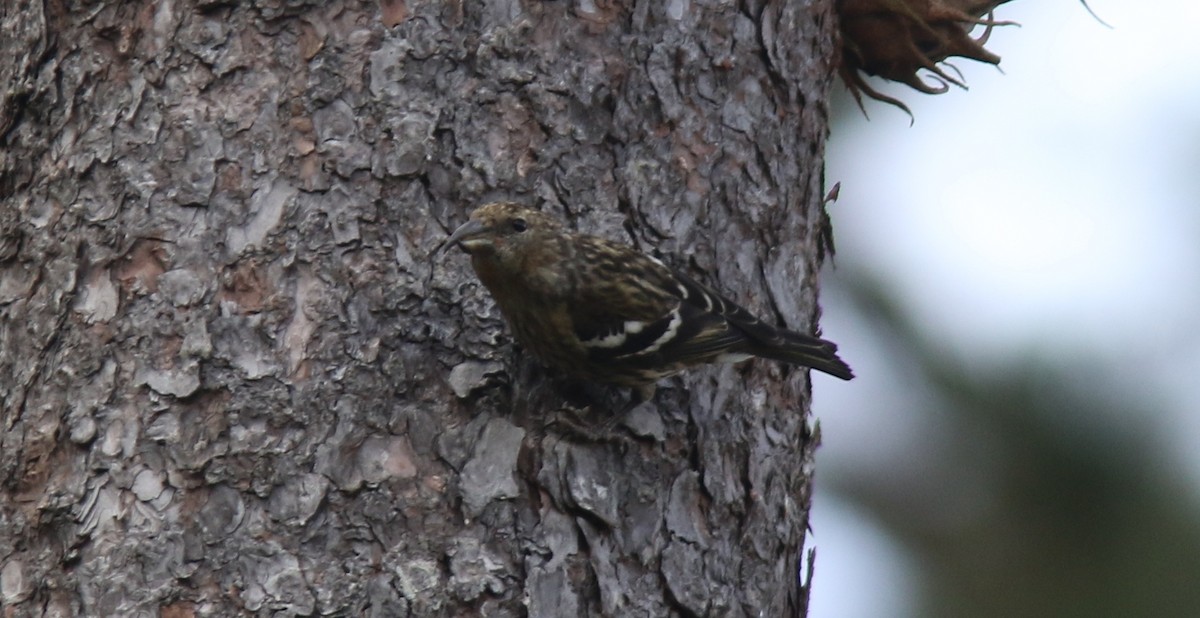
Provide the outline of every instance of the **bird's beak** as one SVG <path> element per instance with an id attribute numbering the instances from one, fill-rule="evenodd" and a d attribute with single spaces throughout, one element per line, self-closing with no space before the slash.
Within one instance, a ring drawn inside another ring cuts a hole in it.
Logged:
<path id="1" fill-rule="evenodd" d="M 478 237 L 488 231 L 488 227 L 479 221 L 473 220 L 469 220 L 454 231 L 445 241 L 439 251 L 457 243 L 467 252 L 470 253 L 474 250 L 490 244 L 490 241 L 485 238 Z"/>

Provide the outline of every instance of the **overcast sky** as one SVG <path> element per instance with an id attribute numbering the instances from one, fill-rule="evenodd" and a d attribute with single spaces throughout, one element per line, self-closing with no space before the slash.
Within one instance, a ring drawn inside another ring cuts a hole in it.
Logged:
<path id="1" fill-rule="evenodd" d="M 1013 351 L 1055 350 L 1112 362 L 1131 386 L 1169 399 L 1170 417 L 1155 420 L 1168 455 L 1183 463 L 1200 491 L 1200 325 L 1200 33 L 1200 3 L 1193 0 L 1090 0 L 1089 4 L 1113 29 L 1104 28 L 1074 0 L 1017 0 L 998 9 L 997 18 L 1019 21 L 1022 27 L 996 28 L 987 47 L 1002 56 L 1004 75 L 989 65 L 957 60 L 970 88 L 932 97 L 891 84 L 879 88 L 907 102 L 917 120 L 878 102 L 866 102 L 871 122 L 842 123 L 831 136 L 826 183 L 842 182 L 841 198 L 832 208 L 840 263 L 886 278 L 921 324 L 945 334 L 947 348 L 974 352 L 963 361 L 984 363 Z M 860 377 L 849 384 L 815 375 L 815 412 L 822 425 L 813 539 L 819 550 L 810 618 L 870 618 L 911 616 L 917 575 L 903 548 L 876 528 L 868 516 L 824 489 L 823 480 L 886 470 L 929 429 L 920 419 L 922 390 L 871 352 L 875 344 L 839 298 L 835 272 L 825 272 L 823 332 L 839 344 Z"/>

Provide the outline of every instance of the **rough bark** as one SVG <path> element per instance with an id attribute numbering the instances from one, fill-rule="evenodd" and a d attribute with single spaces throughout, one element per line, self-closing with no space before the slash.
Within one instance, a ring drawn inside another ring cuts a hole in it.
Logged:
<path id="1" fill-rule="evenodd" d="M 496 311 L 460 254 L 429 261 L 428 252 L 478 203 L 497 196 L 541 203 L 583 230 L 627 239 L 712 283 L 752 309 L 803 332 L 815 318 L 823 152 L 834 47 L 830 1 L 452 2 L 170 1 L 75 3 L 28 0 L 5 4 L 0 39 L 0 312 L 0 602 L 5 616 L 238 615 L 734 616 L 803 614 L 807 593 L 799 577 L 815 444 L 806 426 L 809 387 L 804 373 L 764 362 L 700 370 L 664 384 L 656 401 L 629 418 L 628 439 L 592 442 L 542 425 L 565 404 L 559 387 L 514 350 Z M 592 406 L 593 417 L 621 400 L 607 391 Z"/>

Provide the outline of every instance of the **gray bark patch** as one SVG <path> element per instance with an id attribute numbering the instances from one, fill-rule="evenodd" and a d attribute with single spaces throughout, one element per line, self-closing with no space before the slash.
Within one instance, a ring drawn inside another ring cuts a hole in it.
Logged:
<path id="1" fill-rule="evenodd" d="M 461 474 L 460 485 L 467 514 L 472 517 L 478 516 L 486 505 L 494 500 L 518 496 L 518 487 L 515 479 L 517 456 L 526 432 L 503 419 L 496 418 L 486 425 L 476 445 L 472 458 L 466 463 Z"/>

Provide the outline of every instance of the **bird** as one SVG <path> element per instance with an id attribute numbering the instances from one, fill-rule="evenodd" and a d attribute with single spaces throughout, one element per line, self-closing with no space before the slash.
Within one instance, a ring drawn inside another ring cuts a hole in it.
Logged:
<path id="1" fill-rule="evenodd" d="M 477 277 L 492 296 L 518 342 L 544 365 L 573 378 L 631 388 L 637 403 L 652 400 L 658 381 L 697 365 L 740 361 L 760 357 L 815 369 L 847 381 L 853 378 L 852 370 L 838 355 L 835 343 L 768 324 L 718 292 L 635 248 L 597 236 L 571 232 L 552 215 L 518 203 L 501 201 L 479 206 L 434 253 L 456 244 L 468 254 Z"/>

